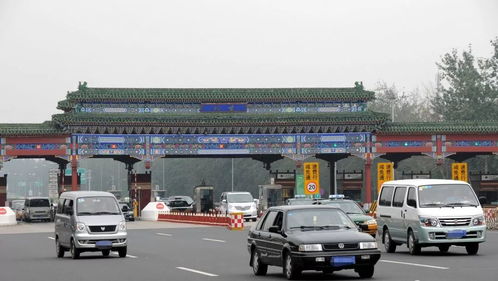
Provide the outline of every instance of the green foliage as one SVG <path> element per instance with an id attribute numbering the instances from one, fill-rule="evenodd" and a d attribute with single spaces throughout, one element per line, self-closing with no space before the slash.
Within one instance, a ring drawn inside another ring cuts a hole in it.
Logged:
<path id="1" fill-rule="evenodd" d="M 498 120 L 498 37 L 491 43 L 494 53 L 490 58 L 475 58 L 470 47 L 459 56 L 456 48 L 443 56 L 441 62 L 437 64 L 440 71 L 441 83 L 437 89 L 435 98 L 431 101 L 432 110 L 439 115 L 441 119 L 446 121 L 453 120 Z"/>
<path id="2" fill-rule="evenodd" d="M 399 122 L 414 122 L 435 121 L 434 116 L 430 108 L 428 95 L 429 94 L 427 89 L 425 96 L 417 89 L 411 92 L 400 92 L 395 85 L 389 85 L 384 81 L 379 82 L 375 91 L 376 93 L 376 99 L 368 104 L 368 108 L 373 111 L 387 113 L 391 115 L 392 121 Z"/>

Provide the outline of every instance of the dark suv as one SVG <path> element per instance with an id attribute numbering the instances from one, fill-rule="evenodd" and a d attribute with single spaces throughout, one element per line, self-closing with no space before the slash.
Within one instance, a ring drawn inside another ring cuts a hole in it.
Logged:
<path id="1" fill-rule="evenodd" d="M 254 228 L 250 230 L 248 237 L 248 249 L 251 256 L 250 263 L 255 275 L 265 275 L 269 265 L 282 267 L 284 275 L 289 279 L 296 279 L 303 270 L 316 270 L 328 273 L 345 269 L 354 269 L 363 278 L 371 278 L 374 273 L 374 266 L 380 258 L 380 252 L 373 237 L 365 233 L 361 233 L 355 224 L 344 211 L 333 207 L 318 205 L 312 206 L 282 206 L 270 208 Z"/>

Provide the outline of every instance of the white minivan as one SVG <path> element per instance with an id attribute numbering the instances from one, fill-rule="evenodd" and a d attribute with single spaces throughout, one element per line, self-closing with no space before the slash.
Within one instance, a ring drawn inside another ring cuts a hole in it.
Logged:
<path id="1" fill-rule="evenodd" d="M 243 213 L 244 219 L 247 220 L 252 219 L 250 220 L 257 221 L 257 205 L 250 192 L 223 192 L 221 196 L 220 211 L 225 214 L 236 213 Z"/>
<path id="2" fill-rule="evenodd" d="M 379 194 L 376 214 L 379 234 L 387 252 L 392 253 L 396 251 L 396 246 L 406 243 L 411 255 L 419 254 L 422 247 L 437 246 L 441 252 L 447 252 L 451 246 L 464 246 L 470 256 L 478 253 L 479 243 L 485 242 L 486 228 L 483 211 L 474 190 L 467 182 L 451 180 L 423 179 L 414 180 L 401 180 L 385 182 L 382 186 Z"/>

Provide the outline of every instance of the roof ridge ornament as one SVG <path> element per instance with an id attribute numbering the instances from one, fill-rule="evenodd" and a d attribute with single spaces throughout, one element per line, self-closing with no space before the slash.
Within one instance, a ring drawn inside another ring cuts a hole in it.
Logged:
<path id="1" fill-rule="evenodd" d="M 83 91 L 87 89 L 87 82 L 85 81 L 83 81 L 83 83 L 80 81 L 79 80 L 78 89 L 79 90 Z"/>
<path id="2" fill-rule="evenodd" d="M 364 90 L 364 89 L 362 81 L 356 81 L 355 84 L 355 89 L 360 90 Z"/>

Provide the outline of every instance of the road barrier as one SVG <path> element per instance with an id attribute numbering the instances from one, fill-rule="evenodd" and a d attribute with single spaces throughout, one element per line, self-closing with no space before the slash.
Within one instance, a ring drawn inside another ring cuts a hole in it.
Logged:
<path id="1" fill-rule="evenodd" d="M 7 225 L 13 225 L 17 224 L 15 213 L 13 212 L 11 208 L 7 207 L 0 207 L 0 226 Z"/>
<path id="2" fill-rule="evenodd" d="M 487 229 L 498 229 L 497 216 L 498 218 L 498 208 L 484 208 L 485 219 L 486 223 Z"/>
<path id="3" fill-rule="evenodd" d="M 230 216 L 230 224 L 229 226 L 230 230 L 243 230 L 244 228 L 244 214 L 242 213 L 231 213 Z"/>
<path id="4" fill-rule="evenodd" d="M 158 221 L 164 221 L 182 223 L 198 224 L 207 225 L 215 225 L 220 226 L 229 227 L 231 223 L 231 219 L 228 216 L 215 213 L 201 213 L 183 212 L 179 212 L 159 211 L 158 217 Z"/>

